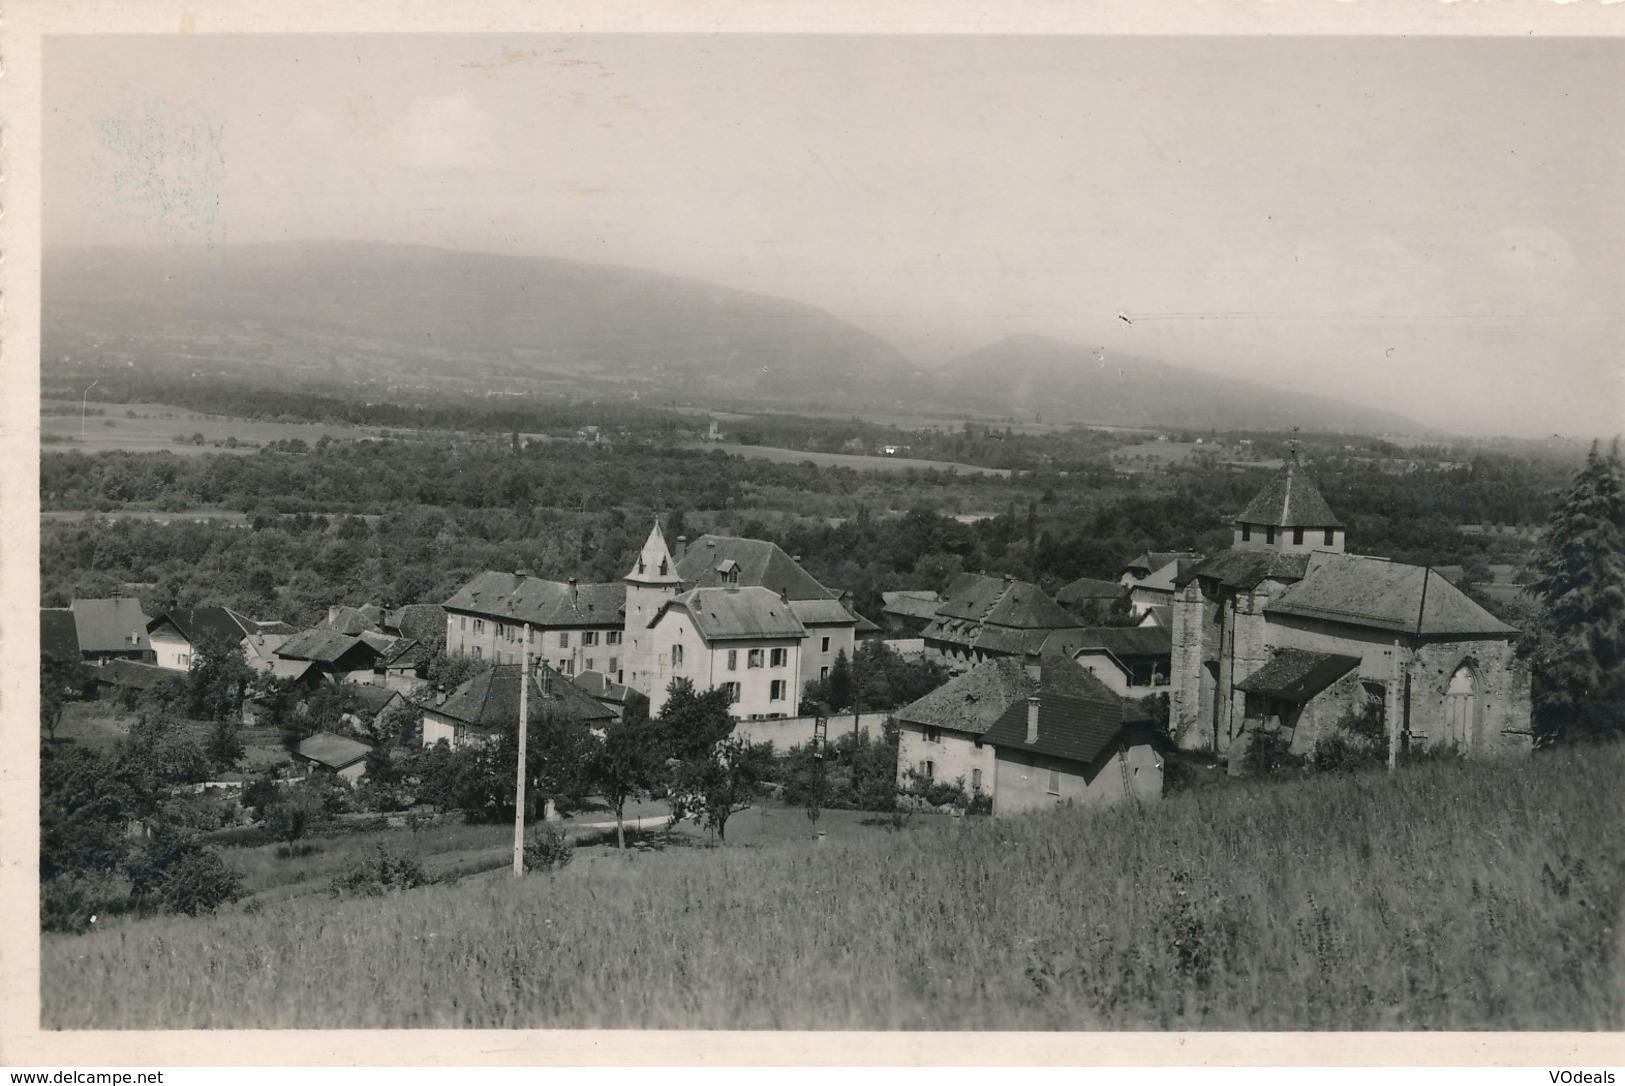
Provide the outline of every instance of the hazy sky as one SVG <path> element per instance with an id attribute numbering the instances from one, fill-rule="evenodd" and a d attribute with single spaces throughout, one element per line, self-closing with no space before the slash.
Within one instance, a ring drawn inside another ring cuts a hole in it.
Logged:
<path id="1" fill-rule="evenodd" d="M 1504 39 L 713 36 L 575 36 L 54 38 L 45 52 L 44 238 L 50 243 L 219 243 L 328 237 L 403 241 L 641 266 L 809 302 L 886 336 L 912 357 L 934 363 L 1012 332 L 1035 332 L 1388 408 L 1461 433 L 1614 434 L 1625 419 L 1625 40 Z"/>

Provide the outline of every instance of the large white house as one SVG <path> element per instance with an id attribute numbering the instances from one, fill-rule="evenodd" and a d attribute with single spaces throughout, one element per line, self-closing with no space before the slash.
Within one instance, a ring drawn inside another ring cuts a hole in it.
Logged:
<path id="1" fill-rule="evenodd" d="M 670 599 L 656 614 L 648 629 L 651 657 L 649 668 L 651 714 L 658 715 L 666 701 L 672 679 L 688 679 L 698 691 L 722 687 L 730 692 L 733 715 L 739 719 L 767 719 L 794 715 L 799 701 L 802 645 L 808 629 L 796 616 L 790 601 L 759 585 L 734 588 L 696 588 Z"/>

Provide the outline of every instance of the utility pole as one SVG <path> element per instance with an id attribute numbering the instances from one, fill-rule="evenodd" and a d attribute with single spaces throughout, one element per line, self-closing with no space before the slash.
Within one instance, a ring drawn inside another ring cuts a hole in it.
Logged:
<path id="1" fill-rule="evenodd" d="M 524 834 L 527 764 L 528 708 L 528 692 L 530 665 L 530 625 L 524 623 L 521 632 L 522 637 L 518 730 L 518 751 L 516 771 L 516 803 L 513 854 L 513 873 L 516 878 L 522 877 L 524 872 Z"/>
<path id="2" fill-rule="evenodd" d="M 95 379 L 85 390 L 82 399 L 81 426 L 81 444 L 84 443 L 86 435 L 86 417 L 88 401 L 88 393 L 92 389 L 99 383 L 99 379 Z"/>

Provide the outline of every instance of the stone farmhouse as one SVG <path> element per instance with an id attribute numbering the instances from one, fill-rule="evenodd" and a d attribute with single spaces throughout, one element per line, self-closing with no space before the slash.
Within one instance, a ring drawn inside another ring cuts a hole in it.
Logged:
<path id="1" fill-rule="evenodd" d="M 223 643 L 242 645 L 249 664 L 259 670 L 270 670 L 276 649 L 294 633 L 293 627 L 281 622 L 263 622 L 254 620 L 223 606 L 210 605 L 169 610 L 147 623 L 146 632 L 156 656 L 158 666 L 175 671 L 188 671 L 196 645 L 203 639 L 212 637 Z"/>
<path id="2" fill-rule="evenodd" d="M 996 815 L 1064 804 L 1109 804 L 1133 798 L 1151 800 L 1160 797 L 1162 764 L 1151 715 L 1129 699 L 1116 695 L 1087 671 L 1058 653 L 1024 661 L 1007 655 L 986 660 L 893 715 L 899 737 L 899 786 L 906 785 L 911 774 L 927 780 L 960 783 L 972 797 L 987 796 Z"/>
<path id="3" fill-rule="evenodd" d="M 986 660 L 1001 657 L 1021 658 L 1038 653 L 1047 637 L 1058 630 L 1076 628 L 1078 622 L 1035 584 L 1006 576 L 1002 578 L 965 572 L 954 579 L 933 618 L 922 633 L 927 655 L 937 657 L 953 674 L 963 672 Z"/>
<path id="4" fill-rule="evenodd" d="M 1118 696 L 1138 698 L 1167 691 L 1170 680 L 1172 645 L 1171 630 L 1156 626 L 1133 627 L 1091 627 L 1054 633 L 1044 642 L 1044 654 L 1057 653 L 1073 660 L 1092 674 Z"/>
<path id="5" fill-rule="evenodd" d="M 148 617 L 143 611 L 139 600 L 126 597 L 92 599 L 74 599 L 71 604 L 75 634 L 83 661 L 89 664 L 104 664 L 115 659 L 153 663 L 153 652 L 147 633 Z"/>
<path id="6" fill-rule="evenodd" d="M 445 602 L 446 650 L 501 664 L 519 664 L 523 650 L 522 638 L 528 638 L 532 658 L 543 660 L 566 676 L 593 669 L 620 680 L 626 662 L 622 646 L 626 589 L 624 585 L 549 581 L 520 571 L 513 573 L 489 571 L 479 574 Z"/>
<path id="7" fill-rule="evenodd" d="M 461 684 L 449 694 L 438 693 L 432 703 L 423 704 L 422 744 L 429 748 L 444 740 L 451 749 L 490 744 L 518 721 L 521 664 L 500 664 L 484 671 Z M 615 719 L 614 711 L 604 706 L 550 666 L 541 663 L 528 676 L 527 711 L 539 714 L 559 714 L 600 728 Z"/>
<path id="8" fill-rule="evenodd" d="M 1368 712 L 1381 715 L 1392 748 L 1448 746 L 1470 754 L 1521 751 L 1530 749 L 1530 674 L 1514 655 L 1515 630 L 1494 618 L 1433 569 L 1345 552 L 1344 528 L 1294 457 L 1235 519 L 1232 546 L 1177 574 L 1172 637 L 1171 727 L 1181 748 L 1225 754 L 1244 750 L 1244 736 L 1255 730 L 1278 730 L 1294 752 L 1307 752 L 1346 718 Z"/>

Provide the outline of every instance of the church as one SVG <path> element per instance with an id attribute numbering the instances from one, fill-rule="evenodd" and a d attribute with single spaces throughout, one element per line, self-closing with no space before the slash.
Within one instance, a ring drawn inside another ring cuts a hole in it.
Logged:
<path id="1" fill-rule="evenodd" d="M 1473 757 L 1531 750 L 1530 673 L 1513 652 L 1518 631 L 1500 622 L 1431 568 L 1345 552 L 1345 529 L 1294 456 L 1234 520 L 1232 547 L 1181 570 L 1173 582 L 1170 728 L 1180 748 L 1231 756 L 1243 751 L 1250 731 L 1278 730 L 1294 754 L 1306 754 L 1350 717 L 1380 716 L 1392 750 L 1448 748 Z"/>

